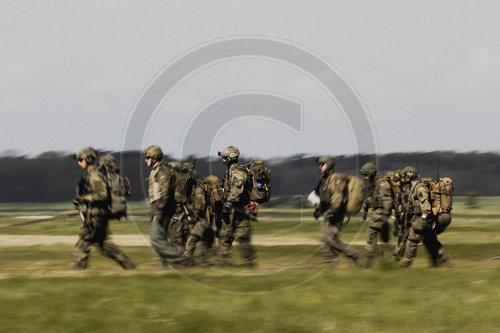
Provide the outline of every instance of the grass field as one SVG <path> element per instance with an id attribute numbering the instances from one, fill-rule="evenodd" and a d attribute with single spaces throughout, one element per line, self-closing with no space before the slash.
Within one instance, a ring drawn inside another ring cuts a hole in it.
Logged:
<path id="1" fill-rule="evenodd" d="M 381 257 L 373 269 L 354 268 L 349 261 L 342 258 L 335 269 L 323 269 L 319 247 L 302 240 L 318 241 L 319 223 L 311 218 L 311 210 L 291 210 L 263 209 L 259 214 L 261 221 L 253 225 L 259 266 L 253 270 L 236 267 L 217 269 L 192 268 L 180 270 L 158 268 L 149 246 L 121 246 L 140 266 L 136 271 L 124 271 L 115 263 L 93 250 L 89 270 L 75 271 L 69 268 L 72 258 L 73 245 L 63 244 L 23 246 L 0 246 L 0 326 L 2 332 L 119 332 L 236 332 L 418 332 L 498 332 L 500 303 L 500 260 L 490 259 L 494 255 L 500 255 L 500 198 L 480 198 L 480 209 L 464 208 L 462 198 L 456 198 L 452 225 L 439 237 L 452 257 L 455 266 L 448 268 L 430 268 L 425 249 L 420 247 L 416 262 L 410 269 L 402 270 L 390 259 Z M 0 204 L 0 237 L 35 235 L 75 236 L 79 227 L 78 217 L 68 217 L 22 226 L 13 225 L 30 220 L 15 218 L 26 215 L 52 215 L 71 208 L 70 204 Z M 147 235 L 149 227 L 146 208 L 143 203 L 132 203 L 131 209 L 132 220 L 110 223 L 114 235 Z M 358 216 L 344 228 L 341 238 L 363 251 L 366 228 Z M 265 238 L 291 240 L 287 245 L 259 244 L 257 240 Z M 233 260 L 239 264 L 238 251 L 233 252 Z"/>

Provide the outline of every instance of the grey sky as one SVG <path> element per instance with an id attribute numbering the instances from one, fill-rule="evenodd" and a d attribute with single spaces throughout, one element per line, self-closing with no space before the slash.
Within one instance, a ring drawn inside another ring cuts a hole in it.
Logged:
<path id="1" fill-rule="evenodd" d="M 329 62 L 346 80 L 362 99 L 376 132 L 377 150 L 381 152 L 443 150 L 471 151 L 498 151 L 500 115 L 500 3 L 493 1 L 319 1 L 278 1 L 271 4 L 266 1 L 135 1 L 3 1 L 0 12 L 2 51 L 0 55 L 0 151 L 14 149 L 28 155 L 50 150 L 73 151 L 89 144 L 102 149 L 120 150 L 130 114 L 154 78 L 177 59 L 212 40 L 244 36 L 266 36 L 290 41 Z M 253 57 L 237 57 L 212 64 L 196 71 L 179 83 L 174 91 L 162 101 L 142 138 L 142 146 L 159 143 L 169 154 L 180 155 L 183 136 L 191 121 L 212 101 L 234 93 L 258 91 L 291 97 L 303 104 L 303 127 L 298 133 L 267 119 L 251 117 L 226 123 L 212 140 L 211 154 L 225 145 L 236 143 L 246 155 L 269 157 L 299 153 L 351 154 L 357 152 L 346 115 L 315 80 L 297 68 L 272 59 Z"/>

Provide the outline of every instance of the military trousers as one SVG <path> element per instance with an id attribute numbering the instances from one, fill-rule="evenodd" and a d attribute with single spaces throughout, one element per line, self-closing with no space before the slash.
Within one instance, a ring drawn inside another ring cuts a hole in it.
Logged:
<path id="1" fill-rule="evenodd" d="M 199 264 L 204 265 L 209 264 L 209 252 L 211 247 L 213 243 L 214 236 L 213 229 L 205 219 L 199 219 L 195 224 L 190 227 L 190 233 L 187 240 L 186 245 L 186 250 L 182 256 L 192 261 L 196 249 L 199 254 L 199 259 L 198 257 Z"/>
<path id="2" fill-rule="evenodd" d="M 176 263 L 181 261 L 181 256 L 182 252 L 173 243 L 169 236 L 168 231 L 170 221 L 172 214 L 163 213 L 165 214 L 157 214 L 153 216 L 151 220 L 150 231 L 150 238 L 152 247 L 159 260 L 160 265 L 164 267 L 169 264 Z"/>
<path id="3" fill-rule="evenodd" d="M 136 264 L 117 247 L 108 237 L 108 216 L 93 215 L 87 214 L 78 234 L 79 238 L 75 246 L 73 254 L 74 258 L 74 266 L 80 268 L 87 268 L 92 245 L 96 244 L 104 255 L 118 262 L 123 269 L 131 269 L 135 268 Z"/>
<path id="4" fill-rule="evenodd" d="M 381 239 L 383 243 L 384 254 L 391 253 L 391 247 L 392 247 L 389 243 L 389 224 L 386 222 L 382 223 L 372 224 L 368 227 L 367 236 L 367 242 L 366 247 L 367 251 L 366 258 L 366 267 L 370 267 L 373 263 L 377 255 L 377 239 L 379 234 Z"/>
<path id="5" fill-rule="evenodd" d="M 236 241 L 243 261 L 244 266 L 251 267 L 255 266 L 255 251 L 251 243 L 251 228 L 249 215 L 244 212 L 240 212 L 233 209 L 231 216 L 231 224 L 222 223 L 217 249 L 217 264 L 220 266 L 224 266 L 229 264 L 229 259 L 233 242 Z"/>
<path id="6" fill-rule="evenodd" d="M 321 229 L 322 239 L 322 248 L 325 264 L 328 266 L 334 266 L 339 252 L 352 260 L 357 266 L 359 262 L 360 254 L 357 250 L 341 241 L 339 237 L 345 215 L 346 214 L 343 212 L 330 213 L 325 215 L 323 224 Z"/>
<path id="7" fill-rule="evenodd" d="M 433 231 L 429 221 L 425 222 L 420 216 L 413 216 L 411 220 L 411 226 L 405 248 L 405 252 L 399 264 L 403 267 L 409 267 L 416 257 L 418 244 L 422 242 L 429 253 L 433 264 L 435 266 L 446 263 L 448 260 L 448 255 L 441 243 L 438 240 L 436 235 Z"/>

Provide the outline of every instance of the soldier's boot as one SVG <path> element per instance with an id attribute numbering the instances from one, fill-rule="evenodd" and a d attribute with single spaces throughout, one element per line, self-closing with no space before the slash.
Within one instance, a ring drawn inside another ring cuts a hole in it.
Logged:
<path id="1" fill-rule="evenodd" d="M 435 266 L 437 267 L 441 266 L 442 267 L 450 267 L 452 266 L 452 262 L 447 252 L 444 248 L 445 247 L 440 247 L 437 253 L 437 257 L 435 260 Z"/>
<path id="2" fill-rule="evenodd" d="M 406 245 L 405 252 L 403 258 L 399 261 L 400 267 L 401 267 L 405 268 L 411 266 L 411 265 L 417 254 L 417 249 L 418 243 L 408 240 Z"/>
<path id="3" fill-rule="evenodd" d="M 87 269 L 88 265 L 88 263 L 86 262 L 79 261 L 71 264 L 71 267 L 72 269 L 81 270 Z"/>
<path id="4" fill-rule="evenodd" d="M 136 263 L 132 260 L 128 258 L 127 258 L 128 260 L 119 261 L 120 266 L 124 269 L 126 270 L 135 269 L 137 267 Z"/>

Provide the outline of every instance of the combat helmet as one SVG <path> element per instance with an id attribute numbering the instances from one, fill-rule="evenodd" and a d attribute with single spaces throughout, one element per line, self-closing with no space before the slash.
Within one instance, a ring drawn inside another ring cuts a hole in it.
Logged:
<path id="1" fill-rule="evenodd" d="M 408 182 L 412 180 L 420 178 L 419 177 L 419 173 L 417 169 L 411 166 L 406 166 L 402 171 L 402 176 L 406 182 Z"/>
<path id="2" fill-rule="evenodd" d="M 75 159 L 80 160 L 84 160 L 88 164 L 94 164 L 97 158 L 97 154 L 96 150 L 92 147 L 87 147 L 82 149 L 75 154 Z"/>
<path id="3" fill-rule="evenodd" d="M 325 172 L 329 172 L 329 171 L 333 170 L 336 162 L 335 160 L 332 156 L 327 155 L 320 157 L 317 161 L 319 165 L 324 164 L 328 165 L 325 171 Z"/>
<path id="4" fill-rule="evenodd" d="M 240 152 L 237 147 L 231 145 L 226 147 L 221 151 L 218 152 L 218 155 L 227 160 L 230 162 L 237 161 L 240 155 Z"/>
<path id="5" fill-rule="evenodd" d="M 155 145 L 150 145 L 152 146 L 147 147 L 144 152 L 144 157 L 146 158 L 150 158 L 158 160 L 158 161 L 162 159 L 163 157 L 163 153 L 160 147 Z"/>
<path id="6" fill-rule="evenodd" d="M 375 176 L 377 171 L 375 163 L 369 162 L 365 164 L 364 164 L 360 170 L 360 174 L 366 176 L 368 176 L 372 178 Z"/>

